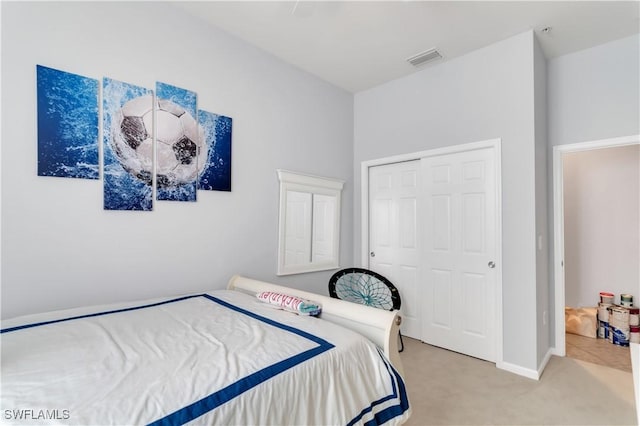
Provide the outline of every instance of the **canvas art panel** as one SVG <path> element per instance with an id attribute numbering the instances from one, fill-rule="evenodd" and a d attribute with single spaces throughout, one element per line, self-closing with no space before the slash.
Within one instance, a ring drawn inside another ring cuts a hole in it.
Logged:
<path id="1" fill-rule="evenodd" d="M 207 148 L 205 144 L 202 130 L 198 125 L 196 118 L 197 104 L 197 96 L 195 92 L 157 81 L 156 86 L 157 103 L 156 108 L 156 188 L 158 200 L 185 201 L 196 201 L 197 178 L 203 167 L 198 167 L 198 155 L 206 155 Z"/>
<path id="2" fill-rule="evenodd" d="M 156 97 L 151 89 L 104 77 L 102 81 L 103 167 L 103 201 L 105 210 L 134 210 L 149 211 L 153 209 L 153 194 L 155 190 L 157 201 L 197 201 L 197 190 L 231 191 L 231 156 L 232 118 L 197 109 L 197 96 L 195 92 L 160 82 L 156 82 Z M 38 153 L 38 175 L 98 179 L 100 175 L 99 147 L 99 80 L 37 65 Z"/>
<path id="3" fill-rule="evenodd" d="M 104 210 L 134 210 L 151 211 L 153 206 L 152 196 L 153 170 L 153 111 L 154 99 L 152 90 L 108 78 L 103 78 L 103 141 L 104 163 Z"/>
<path id="4" fill-rule="evenodd" d="M 208 154 L 204 160 L 203 170 L 199 177 L 198 185 L 198 189 L 203 190 L 208 190 L 231 191 L 231 162 L 232 118 L 201 110 L 198 110 L 198 120 L 204 131 L 204 136 L 208 150 Z"/>
<path id="5" fill-rule="evenodd" d="M 36 65 L 37 81 L 37 119 L 38 141 L 38 176 L 48 176 L 93 179 L 99 179 L 99 167 L 98 122 L 99 118 L 98 101 L 98 80 L 43 66 Z"/>

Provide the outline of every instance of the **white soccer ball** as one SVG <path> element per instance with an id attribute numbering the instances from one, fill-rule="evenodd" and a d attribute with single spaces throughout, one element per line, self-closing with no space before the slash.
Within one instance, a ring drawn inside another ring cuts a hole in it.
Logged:
<path id="1" fill-rule="evenodd" d="M 193 182 L 206 166 L 207 147 L 204 138 L 204 130 L 188 112 L 172 101 L 161 99 L 155 101 L 152 95 L 146 95 L 129 100 L 118 112 L 115 120 L 111 145 L 116 156 L 124 169 L 147 184 L 151 184 L 153 169 L 153 110 L 155 104 L 156 112 L 156 167 L 157 185 L 163 188 Z"/>

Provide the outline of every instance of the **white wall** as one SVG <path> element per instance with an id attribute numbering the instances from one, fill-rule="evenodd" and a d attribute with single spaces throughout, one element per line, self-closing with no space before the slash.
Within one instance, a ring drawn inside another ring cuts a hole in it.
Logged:
<path id="1" fill-rule="evenodd" d="M 536 284 L 537 350 L 537 365 L 541 366 L 551 347 L 550 336 L 549 308 L 550 302 L 549 298 L 550 290 L 549 261 L 549 243 L 550 239 L 547 216 L 548 203 L 547 182 L 548 171 L 547 162 L 547 85 L 546 70 L 547 62 L 538 41 L 534 38 L 534 83 L 535 105 L 535 211 L 536 231 Z"/>
<path id="2" fill-rule="evenodd" d="M 549 60 L 547 65 L 548 105 L 548 128 L 549 146 L 577 143 L 640 134 L 640 52 L 640 35 L 636 35 Z M 551 323 L 555 324 L 555 303 L 552 292 L 550 305 Z M 549 200 L 549 229 L 553 229 L 553 199 Z M 552 194 L 552 171 L 550 167 L 549 174 L 548 193 Z M 552 150 L 548 150 L 548 161 L 551 161 Z M 555 256 L 552 245 L 550 259 Z M 556 339 L 553 327 L 551 339 Z M 550 268 L 554 274 L 552 262 Z"/>
<path id="3" fill-rule="evenodd" d="M 199 291 L 223 287 L 232 274 L 241 274 L 324 293 L 331 271 L 276 278 L 277 246 L 278 182 L 275 169 L 282 168 L 347 180 L 343 194 L 341 265 L 352 264 L 352 172 L 353 96 L 296 69 L 162 2 L 44 2 L 38 3 L 2 2 L 2 317 L 75 306 Z M 199 192 L 197 203 L 155 202 L 153 212 L 105 212 L 102 207 L 102 181 L 37 177 L 35 65 L 39 64 L 99 79 L 105 76 L 154 89 L 157 80 L 196 91 L 200 108 L 233 117 L 232 192 Z"/>
<path id="4" fill-rule="evenodd" d="M 570 307 L 595 306 L 599 300 L 599 291 L 610 291 L 616 295 L 616 303 L 620 302 L 620 293 L 632 293 L 636 302 L 640 302 L 638 291 L 640 277 L 640 145 L 619 147 L 568 153 L 563 154 L 564 182 L 565 247 L 565 304 Z"/>
<path id="5" fill-rule="evenodd" d="M 502 262 L 503 272 L 504 362 L 528 369 L 537 370 L 536 253 L 536 223 L 534 117 L 534 41 L 532 32 L 527 32 L 490 46 L 440 64 L 429 66 L 420 72 L 356 94 L 354 112 L 355 221 L 360 217 L 360 180 L 358 175 L 362 161 L 435 148 L 502 137 L 502 181 L 503 255 Z M 354 240 L 355 258 L 360 259 L 360 229 L 356 227 Z"/>
<path id="6" fill-rule="evenodd" d="M 590 141 L 639 134 L 640 128 L 640 35 L 635 35 L 588 49 L 552 59 L 548 62 L 549 126 L 549 142 L 551 146 Z"/>

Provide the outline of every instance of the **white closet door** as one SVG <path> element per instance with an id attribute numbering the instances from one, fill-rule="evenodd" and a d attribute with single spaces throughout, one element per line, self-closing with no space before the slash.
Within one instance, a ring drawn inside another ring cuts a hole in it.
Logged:
<path id="1" fill-rule="evenodd" d="M 420 219 L 424 224 L 424 247 L 423 251 L 424 291 L 422 296 L 423 330 L 422 340 L 431 344 L 493 362 L 496 358 L 495 325 L 495 310 L 496 276 L 494 266 L 496 249 L 495 232 L 495 203 L 496 185 L 493 149 L 481 149 L 459 153 L 422 158 L 422 178 L 425 210 Z"/>
<path id="2" fill-rule="evenodd" d="M 401 328 L 404 335 L 420 339 L 422 334 L 420 317 L 421 305 L 418 285 L 420 272 L 420 255 L 418 241 L 419 232 L 418 219 L 418 198 L 420 182 L 420 160 L 373 167 L 369 168 L 369 218 L 370 228 L 369 243 L 370 247 L 369 268 L 385 276 L 398 288 L 402 303 L 401 310 L 403 321 Z"/>

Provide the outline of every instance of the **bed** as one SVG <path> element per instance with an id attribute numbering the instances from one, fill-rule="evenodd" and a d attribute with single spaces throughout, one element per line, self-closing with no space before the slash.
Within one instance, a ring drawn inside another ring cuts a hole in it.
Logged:
<path id="1" fill-rule="evenodd" d="M 266 424 L 276 425 L 403 424 L 411 414 L 397 349 L 399 318 L 398 313 L 375 309 L 243 277 L 236 276 L 231 279 L 226 290 L 132 303 L 76 309 L 16 318 L 2 322 L 2 379 L 0 401 L 3 424 L 208 424 L 223 425 Z M 322 304 L 322 314 L 318 317 L 298 315 L 278 309 L 254 297 L 262 291 L 280 292 Z"/>

